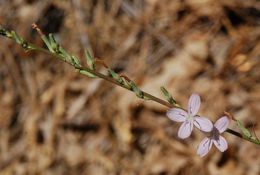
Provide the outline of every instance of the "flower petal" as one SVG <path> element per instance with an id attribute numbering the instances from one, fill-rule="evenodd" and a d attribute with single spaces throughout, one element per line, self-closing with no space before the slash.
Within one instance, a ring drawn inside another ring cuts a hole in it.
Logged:
<path id="1" fill-rule="evenodd" d="M 229 123 L 229 121 L 228 117 L 224 116 L 222 117 L 216 121 L 214 125 L 218 130 L 220 134 L 224 132 L 228 127 Z"/>
<path id="2" fill-rule="evenodd" d="M 200 106 L 201 101 L 200 100 L 200 96 L 197 94 L 192 94 L 190 97 L 188 104 L 188 111 L 189 115 L 194 116 L 197 114 Z"/>
<path id="3" fill-rule="evenodd" d="M 209 132 L 212 131 L 213 127 L 213 126 L 212 122 L 208 119 L 204 117 L 197 116 L 193 118 L 195 119 L 194 121 L 194 125 L 200 130 L 205 132 Z"/>
<path id="4" fill-rule="evenodd" d="M 206 155 L 210 150 L 212 146 L 212 140 L 210 138 L 206 137 L 200 142 L 200 143 L 197 150 L 197 154 L 201 156 L 199 157 L 202 157 Z"/>
<path id="5" fill-rule="evenodd" d="M 222 152 L 225 152 L 223 151 L 227 150 L 228 146 L 227 142 L 225 138 L 221 136 L 220 135 L 218 140 L 213 140 L 214 143 L 217 148 Z"/>
<path id="6" fill-rule="evenodd" d="M 190 136 L 193 129 L 193 123 L 189 121 L 185 121 L 180 127 L 178 131 L 178 137 L 182 139 L 184 139 Z"/>
<path id="7" fill-rule="evenodd" d="M 177 108 L 172 108 L 168 110 L 166 116 L 167 114 L 167 117 L 176 122 L 184 122 L 186 120 L 187 112 L 181 109 Z"/>

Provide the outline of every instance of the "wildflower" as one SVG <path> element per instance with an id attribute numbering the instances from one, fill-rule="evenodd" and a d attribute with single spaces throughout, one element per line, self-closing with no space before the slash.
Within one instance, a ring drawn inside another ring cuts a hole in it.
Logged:
<path id="1" fill-rule="evenodd" d="M 224 152 L 228 147 L 227 141 L 226 141 L 224 137 L 220 136 L 220 134 L 224 132 L 228 127 L 229 123 L 229 121 L 228 117 L 224 116 L 217 120 L 213 127 L 212 131 L 210 132 L 210 136 L 204 138 L 199 145 L 197 150 L 197 154 L 201 157 L 205 156 L 208 153 L 212 146 L 212 142 L 221 152 Z"/>
<path id="2" fill-rule="evenodd" d="M 178 137 L 182 139 L 184 139 L 190 136 L 193 129 L 193 124 L 200 130 L 205 132 L 209 132 L 212 130 L 213 126 L 212 122 L 206 118 L 202 117 L 196 115 L 199 109 L 200 105 L 200 96 L 197 94 L 192 94 L 190 97 L 188 104 L 188 112 L 185 111 L 179 108 L 172 108 L 167 111 L 167 116 L 172 120 L 178 122 L 183 122 L 178 131 Z"/>

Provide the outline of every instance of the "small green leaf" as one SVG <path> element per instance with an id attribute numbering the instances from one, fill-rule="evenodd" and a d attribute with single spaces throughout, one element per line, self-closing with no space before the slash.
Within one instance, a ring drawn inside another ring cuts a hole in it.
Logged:
<path id="1" fill-rule="evenodd" d="M 6 36 L 7 37 L 11 39 L 14 39 L 14 37 L 10 32 L 6 31 L 6 30 L 1 24 L 0 27 L 0 35 Z"/>
<path id="2" fill-rule="evenodd" d="M 124 79 L 122 77 L 123 82 L 122 83 L 124 86 L 125 87 L 128 89 L 131 89 L 131 87 L 129 83 Z"/>
<path id="3" fill-rule="evenodd" d="M 130 85 L 132 89 L 136 94 L 137 97 L 142 98 L 144 97 L 143 92 L 138 88 L 137 88 L 135 84 L 134 84 L 131 80 Z"/>
<path id="4" fill-rule="evenodd" d="M 112 76 L 115 80 L 121 84 L 123 83 L 123 80 L 117 73 L 112 70 L 113 69 L 108 68 L 107 70 Z"/>
<path id="5" fill-rule="evenodd" d="M 244 136 L 246 139 L 259 145 L 260 145 L 260 140 L 253 136 L 250 132 L 251 131 L 249 131 L 238 121 L 237 120 L 237 125 L 241 130 L 243 132 Z"/>
<path id="6" fill-rule="evenodd" d="M 72 56 L 72 59 L 75 66 L 81 66 L 81 65 L 77 57 L 76 56 Z"/>
<path id="7" fill-rule="evenodd" d="M 85 70 L 80 69 L 76 68 L 75 69 L 76 71 L 91 78 L 99 78 L 99 77 Z"/>
<path id="8" fill-rule="evenodd" d="M 61 53 L 60 55 L 64 57 L 65 57 L 66 61 L 70 63 L 72 62 L 72 59 L 70 55 L 60 46 L 58 49 Z"/>
<path id="9" fill-rule="evenodd" d="M 172 97 L 170 93 L 163 87 L 160 88 L 163 93 L 164 94 L 166 98 L 169 103 L 175 106 L 179 106 L 180 107 L 177 103 L 176 105 L 176 102 Z"/>
<path id="10" fill-rule="evenodd" d="M 51 46 L 53 50 L 54 50 L 58 49 L 59 45 L 56 41 L 52 33 L 49 34 L 50 44 Z"/>
<path id="11" fill-rule="evenodd" d="M 45 35 L 42 35 L 41 38 L 49 50 L 50 51 L 53 53 L 55 53 L 55 52 L 52 48 L 48 39 Z"/>
<path id="12" fill-rule="evenodd" d="M 237 120 L 237 125 L 241 130 L 246 137 L 252 137 L 252 135 L 242 124 L 238 121 Z"/>
<path id="13" fill-rule="evenodd" d="M 86 48 L 85 50 L 85 53 L 87 61 L 87 64 L 91 70 L 95 70 L 95 65 L 94 61 L 89 52 Z"/>
<path id="14" fill-rule="evenodd" d="M 11 31 L 12 36 L 13 34 L 14 39 L 18 44 L 22 45 L 23 43 L 23 39 L 19 37 L 15 31 Z"/>
<path id="15" fill-rule="evenodd" d="M 11 33 L 13 37 L 14 40 L 24 48 L 27 49 L 31 49 L 28 47 L 28 43 L 23 40 L 23 39 L 19 37 L 17 33 L 13 31 L 11 31 Z"/>

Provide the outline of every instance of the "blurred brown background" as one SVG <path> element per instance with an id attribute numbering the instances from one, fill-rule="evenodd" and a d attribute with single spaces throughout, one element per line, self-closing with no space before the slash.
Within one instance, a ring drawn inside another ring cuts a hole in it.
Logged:
<path id="1" fill-rule="evenodd" d="M 206 157 L 200 158 L 196 153 L 197 146 L 205 135 L 195 130 L 190 138 L 183 140 L 177 139 L 178 124 L 168 119 L 165 114 L 167 108 L 154 102 L 140 100 L 132 93 L 102 80 L 88 78 L 75 72 L 73 68 L 47 55 L 37 52 L 25 53 L 23 49 L 13 41 L 0 36 L 0 174 L 38 174 L 51 175 L 90 174 L 101 175 L 111 174 L 133 175 L 204 174 L 213 174 L 256 175 L 260 173 L 260 147 L 226 133 L 224 135 L 229 145 L 228 151 L 221 153 L 214 146 Z M 172 94 L 179 104 L 186 108 L 190 94 L 199 93 L 203 99 L 199 114 L 215 121 L 223 115 L 223 111 L 229 111 L 260 138 L 259 114 L 260 94 L 259 82 L 260 24 L 260 1 L 254 0 L 181 0 L 59 0 L 49 1 L 17 0 L 5 1 L 1 0 L 0 5 L 0 23 L 8 29 L 14 30 L 27 41 L 44 47 L 39 35 L 30 26 L 35 21 L 45 34 L 54 33 L 56 38 L 69 53 L 78 57 L 84 62 L 84 48 L 89 48 L 94 56 L 104 60 L 113 69 L 128 76 L 142 89 L 161 98 L 160 86 L 165 86 Z M 229 127 L 238 130 L 233 121 Z M 97 66 L 100 72 L 106 72 L 103 67 Z"/>

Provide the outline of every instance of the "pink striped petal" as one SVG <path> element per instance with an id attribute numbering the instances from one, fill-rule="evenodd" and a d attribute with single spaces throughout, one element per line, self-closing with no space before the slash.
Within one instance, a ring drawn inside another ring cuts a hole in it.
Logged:
<path id="1" fill-rule="evenodd" d="M 194 121 L 194 125 L 200 130 L 206 132 L 210 132 L 213 128 L 213 126 L 212 122 L 208 119 L 204 117 L 197 116 L 193 118 L 195 119 Z"/>
<path id="2" fill-rule="evenodd" d="M 227 142 L 225 138 L 221 136 L 220 135 L 218 140 L 213 140 L 214 143 L 217 148 L 222 152 L 225 152 L 223 151 L 227 150 L 228 146 Z"/>
<path id="3" fill-rule="evenodd" d="M 181 109 L 177 108 L 172 108 L 168 110 L 166 116 L 167 114 L 167 117 L 176 122 L 184 122 L 186 120 L 187 112 Z"/>
<path id="4" fill-rule="evenodd" d="M 185 121 L 180 127 L 178 131 L 178 137 L 182 139 L 184 139 L 190 136 L 193 129 L 193 123 L 189 121 Z"/>
<path id="5" fill-rule="evenodd" d="M 224 132 L 228 127 L 229 123 L 229 121 L 228 117 L 224 116 L 222 117 L 216 121 L 214 125 L 218 130 L 220 134 Z"/>
<path id="6" fill-rule="evenodd" d="M 200 106 L 201 100 L 200 101 L 200 96 L 197 94 L 192 94 L 190 97 L 188 104 L 188 111 L 189 115 L 194 116 L 197 114 Z"/>
<path id="7" fill-rule="evenodd" d="M 212 146 L 212 140 L 210 138 L 206 137 L 200 142 L 200 143 L 197 150 L 197 154 L 201 156 L 199 157 L 202 157 L 206 155 L 210 150 Z"/>

